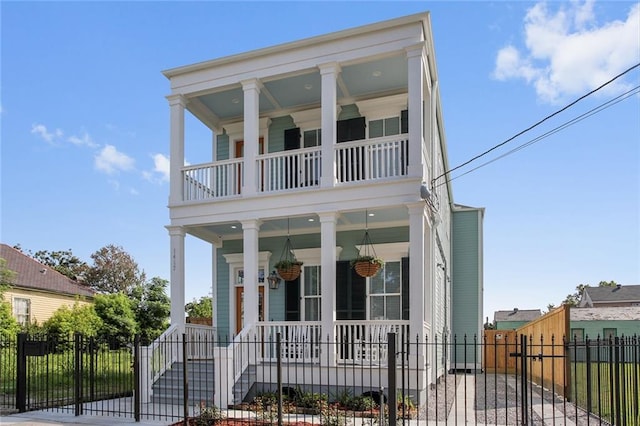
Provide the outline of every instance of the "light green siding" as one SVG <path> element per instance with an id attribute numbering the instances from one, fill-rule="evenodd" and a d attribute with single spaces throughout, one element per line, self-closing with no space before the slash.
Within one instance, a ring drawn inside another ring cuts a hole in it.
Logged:
<path id="1" fill-rule="evenodd" d="M 583 321 L 570 321 L 570 329 L 583 329 L 585 338 L 593 339 L 602 338 L 603 336 L 604 329 L 616 329 L 616 333 L 617 337 L 638 335 L 640 332 L 640 321 L 636 320 L 587 320 Z"/>
<path id="2" fill-rule="evenodd" d="M 530 321 L 496 321 L 496 329 L 501 330 L 514 330 L 528 323 Z"/>
<path id="3" fill-rule="evenodd" d="M 272 119 L 269 127 L 268 150 L 269 153 L 275 152 L 279 152 L 284 150 L 284 131 L 287 129 L 295 128 L 297 127 L 293 120 L 291 116 L 284 116 L 282 117 L 277 117 Z"/>
<path id="4" fill-rule="evenodd" d="M 482 319 L 482 280 L 481 273 L 482 249 L 481 230 L 482 212 L 479 208 L 452 212 L 452 263 L 451 267 L 452 293 L 452 334 L 460 343 L 466 337 L 469 342 L 480 333 Z M 472 348 L 468 348 L 466 356 L 462 348 L 452 355 L 451 362 L 460 365 L 466 360 L 468 364 L 480 359 L 480 354 L 474 354 Z"/>
<path id="5" fill-rule="evenodd" d="M 226 133 L 220 134 L 222 135 L 217 135 L 216 140 L 216 160 L 219 161 L 226 160 L 230 158 L 229 149 L 229 137 Z"/>

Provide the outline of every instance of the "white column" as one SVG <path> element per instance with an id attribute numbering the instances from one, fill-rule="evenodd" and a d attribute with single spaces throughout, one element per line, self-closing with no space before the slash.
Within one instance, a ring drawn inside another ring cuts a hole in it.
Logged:
<path id="1" fill-rule="evenodd" d="M 169 204 L 172 205 L 183 201 L 183 187 L 182 168 L 184 165 L 184 112 L 186 104 L 186 100 L 183 96 L 179 95 L 171 95 L 167 97 L 170 107 L 170 185 Z"/>
<path id="2" fill-rule="evenodd" d="M 420 44 L 406 50 L 408 65 L 408 102 L 409 140 L 409 163 L 408 174 L 412 176 L 423 178 L 423 146 L 424 142 L 423 137 L 423 98 L 424 66 L 423 57 L 424 45 Z M 428 104 L 424 106 L 428 109 Z"/>
<path id="3" fill-rule="evenodd" d="M 244 327 L 255 325 L 258 320 L 258 259 L 259 229 L 261 222 L 258 220 L 247 220 L 241 222 L 243 229 L 243 259 L 244 279 L 243 283 L 244 289 Z"/>
<path id="4" fill-rule="evenodd" d="M 321 225 L 321 325 L 321 342 L 325 339 L 329 342 L 335 342 L 335 334 L 334 325 L 336 318 L 336 301 L 335 296 L 336 274 L 336 263 L 337 259 L 336 248 L 336 233 L 337 213 L 333 212 L 327 213 L 320 213 L 319 218 Z M 335 361 L 335 351 L 328 350 L 323 352 L 322 365 L 334 365 Z"/>
<path id="5" fill-rule="evenodd" d="M 211 263 L 212 266 L 211 271 L 211 275 L 212 279 L 211 284 L 212 310 L 212 327 L 216 329 L 218 320 L 217 322 L 216 314 L 218 313 L 218 309 L 216 308 L 218 283 L 217 282 L 217 249 L 223 245 L 215 243 L 216 244 L 212 244 Z"/>
<path id="6" fill-rule="evenodd" d="M 171 325 L 177 325 L 183 332 L 185 321 L 185 230 L 180 226 L 167 226 L 170 237 L 170 254 L 171 258 L 170 281 L 171 313 L 170 312 Z"/>
<path id="7" fill-rule="evenodd" d="M 428 285 L 425 281 L 425 259 L 424 242 L 426 226 L 425 225 L 425 203 L 419 203 L 408 205 L 409 215 L 409 233 L 410 237 L 409 250 L 409 263 L 410 267 L 409 278 L 410 287 L 409 318 L 409 333 L 413 340 L 417 334 L 420 342 L 424 341 L 423 325 L 426 321 L 425 314 L 426 309 L 424 293 Z"/>
<path id="8" fill-rule="evenodd" d="M 337 79 L 340 68 L 339 64 L 334 63 L 320 65 L 321 81 L 321 124 L 322 136 L 321 140 L 322 166 L 322 170 L 321 187 L 333 187 L 336 179 L 335 158 L 335 148 L 337 133 Z"/>
<path id="9" fill-rule="evenodd" d="M 254 79 L 241 82 L 244 92 L 244 153 L 243 184 L 242 191 L 243 195 L 248 196 L 255 195 L 257 192 L 256 162 L 258 154 L 259 136 L 259 102 L 260 86 L 258 80 Z"/>

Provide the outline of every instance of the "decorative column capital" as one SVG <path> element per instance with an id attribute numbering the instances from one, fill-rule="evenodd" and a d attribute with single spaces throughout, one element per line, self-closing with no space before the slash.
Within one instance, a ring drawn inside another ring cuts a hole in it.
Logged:
<path id="1" fill-rule="evenodd" d="M 247 219 L 249 220 L 244 220 L 240 221 L 240 222 L 242 226 L 243 230 L 250 230 L 252 229 L 259 230 L 263 222 L 261 220 L 257 219 Z"/>
<path id="2" fill-rule="evenodd" d="M 184 228 L 185 227 L 173 225 L 168 225 L 164 227 L 168 230 L 170 236 L 177 236 L 184 237 L 186 234 Z"/>
<path id="3" fill-rule="evenodd" d="M 322 213 L 318 213 L 319 221 L 322 223 L 331 223 L 336 224 L 340 213 L 336 212 L 326 212 Z"/>
<path id="4" fill-rule="evenodd" d="M 249 90 L 255 90 L 259 93 L 263 87 L 261 81 L 255 78 L 254 78 L 253 79 L 243 80 L 241 82 L 242 87 L 245 92 Z"/>
<path id="5" fill-rule="evenodd" d="M 337 74 L 341 72 L 341 67 L 339 63 L 337 62 L 327 62 L 329 63 L 325 63 L 318 65 L 319 70 L 321 75 L 330 74 L 332 73 Z"/>
<path id="6" fill-rule="evenodd" d="M 180 105 L 185 108 L 188 103 L 188 100 L 184 95 L 180 94 L 173 94 L 171 95 L 165 96 L 168 101 L 170 106 Z"/>
<path id="7" fill-rule="evenodd" d="M 424 43 L 418 43 L 411 46 L 405 48 L 405 50 L 407 58 L 422 56 L 426 54 L 425 46 Z"/>

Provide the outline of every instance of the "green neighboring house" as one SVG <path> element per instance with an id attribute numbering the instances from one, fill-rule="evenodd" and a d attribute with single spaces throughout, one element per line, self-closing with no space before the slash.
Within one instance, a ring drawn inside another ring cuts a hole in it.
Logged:
<path id="1" fill-rule="evenodd" d="M 572 308 L 570 313 L 571 340 L 582 341 L 587 338 L 591 339 L 628 336 L 637 335 L 640 330 L 640 308 L 632 306 L 625 307 L 609 307 L 587 308 Z"/>
<path id="2" fill-rule="evenodd" d="M 495 329 L 500 330 L 509 330 L 516 329 L 540 317 L 542 314 L 540 309 L 530 310 L 523 310 L 515 308 L 510 311 L 496 311 L 494 314 L 494 319 Z"/>

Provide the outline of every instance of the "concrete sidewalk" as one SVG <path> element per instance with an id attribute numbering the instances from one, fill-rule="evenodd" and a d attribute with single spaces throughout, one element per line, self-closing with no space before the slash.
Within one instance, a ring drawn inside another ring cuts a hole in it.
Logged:
<path id="1" fill-rule="evenodd" d="M 134 425 L 165 426 L 171 423 L 164 421 L 143 421 L 136 423 L 134 419 L 129 417 L 103 416 L 90 416 L 84 415 L 80 416 L 76 416 L 70 413 L 41 411 L 33 411 L 31 412 L 19 413 L 8 415 L 0 416 L 0 425 L 40 426 L 67 425 L 86 425 L 109 426 L 125 425 L 129 424 Z"/>

